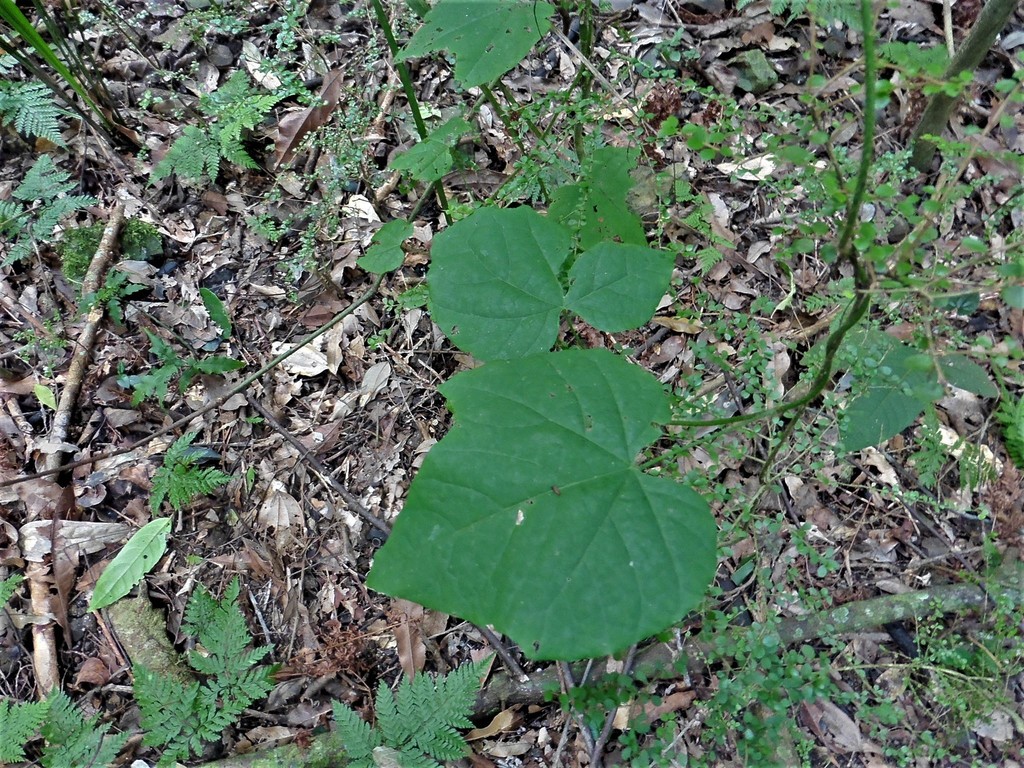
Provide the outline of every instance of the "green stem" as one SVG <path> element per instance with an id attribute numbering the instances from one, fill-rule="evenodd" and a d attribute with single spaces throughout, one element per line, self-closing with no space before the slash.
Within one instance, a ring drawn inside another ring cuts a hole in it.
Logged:
<path id="1" fill-rule="evenodd" d="M 876 90 L 877 72 L 872 10 L 870 0 L 861 0 L 862 21 L 864 28 L 864 106 L 863 147 L 853 193 L 847 205 L 845 225 L 841 233 L 838 248 L 839 258 L 849 261 L 854 268 L 855 288 L 856 293 L 839 325 L 830 334 L 825 345 L 823 362 L 807 393 L 795 400 L 764 410 L 738 416 L 704 420 L 686 419 L 672 419 L 670 425 L 690 427 L 729 426 L 772 417 L 805 408 L 821 394 L 830 383 L 836 355 L 847 333 L 859 323 L 871 305 L 871 288 L 873 280 L 873 270 L 861 261 L 855 246 L 854 237 L 873 161 L 873 146 L 876 123 Z"/>
<path id="2" fill-rule="evenodd" d="M 427 140 L 429 132 L 424 120 L 409 71 L 404 61 L 399 60 L 400 50 L 389 18 L 381 0 L 371 0 L 379 24 L 384 34 L 403 88 L 416 128 L 421 140 Z M 433 186 L 438 202 L 443 211 L 447 211 L 449 206 L 441 181 L 436 181 Z"/>

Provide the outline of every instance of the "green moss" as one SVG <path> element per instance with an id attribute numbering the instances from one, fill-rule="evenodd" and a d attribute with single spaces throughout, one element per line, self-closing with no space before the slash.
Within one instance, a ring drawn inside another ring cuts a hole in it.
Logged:
<path id="1" fill-rule="evenodd" d="M 81 283 L 100 242 L 104 226 L 101 222 L 89 226 L 70 229 L 65 232 L 57 248 L 61 261 L 62 272 L 69 281 L 77 284 Z"/>
<path id="2" fill-rule="evenodd" d="M 124 225 L 120 237 L 122 254 L 125 258 L 133 260 L 145 260 L 163 252 L 163 244 L 162 237 L 157 227 L 147 222 L 137 219 L 128 219 Z"/>
<path id="3" fill-rule="evenodd" d="M 99 245 L 105 225 L 99 222 L 92 225 L 67 230 L 57 247 L 63 274 L 70 281 L 77 284 L 82 282 L 91 261 Z M 124 258 L 134 260 L 144 260 L 163 252 L 163 241 L 158 229 L 150 223 L 136 219 L 129 219 L 124 222 L 120 235 L 121 252 Z"/>

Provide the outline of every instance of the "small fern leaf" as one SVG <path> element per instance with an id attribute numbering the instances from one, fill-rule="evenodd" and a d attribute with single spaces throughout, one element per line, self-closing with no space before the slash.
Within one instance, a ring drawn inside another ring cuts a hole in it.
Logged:
<path id="1" fill-rule="evenodd" d="M 21 574 L 14 574 L 0 582 L 0 608 L 4 607 L 14 594 L 25 577 Z"/>
<path id="2" fill-rule="evenodd" d="M 173 173 L 187 181 L 198 182 L 205 178 L 215 179 L 218 173 L 221 156 L 218 141 L 207 132 L 195 126 L 186 126 L 179 137 L 152 171 L 151 181 L 156 182 Z"/>
<path id="3" fill-rule="evenodd" d="M 17 132 L 28 137 L 41 137 L 61 147 L 66 146 L 61 133 L 60 118 L 68 114 L 54 103 L 53 96 L 49 88 L 41 83 L 25 82 L 0 82 L 0 122 L 12 124 Z"/>
<path id="4" fill-rule="evenodd" d="M 1004 396 L 995 414 L 997 420 L 1003 427 L 1003 434 L 1007 453 L 1015 465 L 1020 469 L 1024 469 L 1024 397 L 1019 397 L 1015 400 L 1008 396 Z"/>
<path id="5" fill-rule="evenodd" d="M 49 706 L 48 702 L 30 702 L 13 704 L 9 699 L 1 699 L 0 704 L 0 763 L 11 763 L 25 760 L 24 745 L 33 738 L 48 713 Z"/>
<path id="6" fill-rule="evenodd" d="M 369 726 L 355 711 L 336 701 L 332 703 L 334 720 L 337 731 L 345 748 L 346 756 L 352 761 L 351 765 L 373 767 L 373 750 L 382 745 L 380 733 Z"/>
<path id="7" fill-rule="evenodd" d="M 41 732 L 47 743 L 40 761 L 45 768 L 78 768 L 82 766 L 100 766 L 112 764 L 121 748 L 127 740 L 128 734 L 113 736 L 108 735 L 109 726 L 99 724 L 99 716 L 85 718 L 62 691 L 55 691 L 49 696 L 50 711 Z"/>

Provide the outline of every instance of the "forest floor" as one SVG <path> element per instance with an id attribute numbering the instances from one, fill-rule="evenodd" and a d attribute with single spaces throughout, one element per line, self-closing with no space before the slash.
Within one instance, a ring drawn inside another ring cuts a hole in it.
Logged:
<path id="1" fill-rule="evenodd" d="M 437 386 L 474 362 L 449 345 L 422 302 L 431 242 L 447 223 L 429 188 L 400 179 L 387 164 L 416 134 L 387 45 L 368 2 L 180 3 L 150 0 L 101 8 L 85 2 L 78 36 L 129 132 L 110 141 L 72 118 L 64 121 L 63 145 L 0 134 L 0 200 L 8 200 L 39 156 L 48 154 L 94 202 L 58 229 L 106 221 L 120 200 L 127 217 L 155 224 L 161 243 L 147 258 L 118 265 L 138 289 L 119 298 L 122 316 L 104 320 L 89 358 L 69 433 L 55 446 L 49 397 L 61 392 L 86 314 L 52 240 L 39 238 L 30 255 L 0 269 L 0 481 L 41 470 L 55 451 L 79 459 L 125 448 L 211 403 L 192 423 L 126 453 L 50 477 L 0 487 L 0 576 L 21 572 L 51 544 L 24 526 L 59 515 L 63 522 L 51 600 L 59 687 L 118 732 L 140 733 L 131 673 L 133 632 L 141 632 L 173 657 L 190 641 L 181 630 L 186 604 L 199 583 L 218 596 L 236 576 L 254 644 L 269 647 L 277 685 L 195 760 L 213 760 L 289 742 L 308 743 L 329 721 L 334 700 L 372 717 L 375 688 L 415 672 L 443 673 L 494 653 L 488 637 L 472 624 L 367 590 L 364 579 L 426 454 L 451 423 Z M 993 414 L 997 400 L 950 388 L 923 417 L 881 445 L 844 455 L 834 452 L 841 396 L 855 378 L 852 362 L 790 434 L 776 421 L 694 431 L 674 468 L 710 499 L 721 531 L 718 579 L 705 608 L 657 643 L 683 655 L 696 637 L 704 651 L 647 686 L 594 688 L 572 712 L 531 689 L 513 703 L 492 697 L 479 708 L 467 766 L 593 765 L 594 740 L 609 716 L 603 764 L 894 766 L 1024 765 L 1024 661 L 1020 604 L 974 602 L 934 616 L 839 628 L 807 642 L 773 645 L 756 629 L 861 600 L 951 585 L 986 585 L 999 560 L 1012 561 L 1024 530 L 1024 487 Z M 458 211 L 489 201 L 538 200 L 539 169 L 571 154 L 573 138 L 619 146 L 648 131 L 647 154 L 629 199 L 657 242 L 679 253 L 672 285 L 653 322 L 637 333 L 605 334 L 579 323 L 562 330 L 585 345 L 622 349 L 668 387 L 722 415 L 752 411 L 785 399 L 843 305 L 850 278 L 813 248 L 793 247 L 778 230 L 820 204 L 796 183 L 786 186 L 765 143 L 804 117 L 824 122 L 835 155 L 856 157 L 862 123 L 856 93 L 862 38 L 845 27 L 771 15 L 767 3 L 616 1 L 596 16 L 596 40 L 588 61 L 554 34 L 505 79 L 501 97 L 563 143 L 536 141 L 485 104 L 469 118 L 473 129 L 459 147 L 465 166 L 444 176 L 444 189 Z M 86 610 L 96 580 L 130 531 L 151 521 L 150 491 L 170 443 L 192 429 L 199 460 L 232 476 L 229 482 L 174 512 L 167 550 L 135 595 L 100 613 Z M 1023 313 L 979 290 L 965 305 L 921 308 L 911 296 L 878 294 L 872 326 L 908 343 L 937 339 L 946 350 L 984 350 L 999 366 L 1003 398 L 1019 397 Z M 245 72 L 252 94 L 284 94 L 243 139 L 256 168 L 225 162 L 202 184 L 152 174 L 184 127 L 210 121 L 202 99 L 238 72 Z M 982 156 L 971 159 L 963 178 L 979 182 L 941 212 L 935 247 L 953 252 L 970 235 L 1009 255 L 1022 217 L 1019 168 Z M 226 401 L 221 394 L 362 296 L 374 279 L 355 264 L 381 222 L 412 216 L 416 227 L 401 268 L 387 275 L 379 291 L 325 335 Z M 39 682 L 29 599 L 19 591 L 0 622 L 0 697 L 33 701 Z M 1020 68 L 1024 14 L 1019 10 L 954 113 L 954 135 L 986 122 L 997 100 L 988 86 Z M 415 87 L 432 126 L 479 101 L 480 93 L 459 89 L 443 56 L 411 61 Z M 942 4 L 912 0 L 879 11 L 878 41 L 943 46 Z M 892 76 L 893 92 L 879 113 L 878 154 L 886 158 L 905 148 L 921 99 Z M 977 138 L 987 152 L 1024 152 L 1024 123 L 1018 113 Z M 830 113 L 812 115 L 806 93 L 810 40 L 817 40 Z M 212 355 L 239 359 L 246 368 L 220 375 L 200 370 L 180 388 L 182 370 Z M 567 106 L 557 101 L 586 65 L 599 74 L 588 100 Z M 702 132 L 659 136 L 631 115 L 638 106 L 661 122 L 671 117 Z M 331 105 L 303 144 L 297 128 L 318 93 Z M 958 284 L 966 294 L 994 276 L 993 264 L 980 261 Z M 212 319 L 201 289 L 215 293 L 230 317 L 230 330 Z M 526 674 L 558 680 L 552 668 L 511 650 Z M 406 37 L 417 23 L 404 3 L 390 3 L 396 27 Z M 155 763 L 159 753 L 133 737 L 123 755 Z M 955 5 L 957 42 L 978 8 Z M 703 149 L 736 141 L 745 155 L 731 160 Z M 622 672 L 623 661 L 598 660 L 594 669 Z M 564 33 L 574 41 L 578 20 L 569 15 Z M 715 636 L 728 638 L 729 652 L 711 647 Z M 150 629 L 128 629 L 140 617 L 151 617 Z"/>

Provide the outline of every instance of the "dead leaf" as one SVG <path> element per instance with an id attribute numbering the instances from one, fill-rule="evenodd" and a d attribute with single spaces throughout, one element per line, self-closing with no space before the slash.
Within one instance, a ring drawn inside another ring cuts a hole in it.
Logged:
<path id="1" fill-rule="evenodd" d="M 303 522 L 303 514 L 301 505 L 281 487 L 273 487 L 257 513 L 257 522 L 264 527 L 273 531 L 274 537 L 279 549 L 283 550 L 289 548 L 297 542 L 296 531 L 301 529 Z M 275 486 L 281 485 L 275 481 Z"/>
<path id="2" fill-rule="evenodd" d="M 422 634 L 422 621 L 424 613 L 424 607 L 406 600 L 398 599 L 393 602 L 390 613 L 396 622 L 394 633 L 399 660 L 404 673 L 408 679 L 412 680 L 418 672 L 422 671 L 425 661 L 425 647 Z"/>
<path id="3" fill-rule="evenodd" d="M 704 327 L 700 320 L 675 317 L 656 316 L 650 321 L 657 325 L 668 328 L 676 332 L 690 334 L 698 334 Z"/>
<path id="4" fill-rule="evenodd" d="M 502 711 L 495 715 L 487 726 L 480 728 L 474 729 L 467 733 L 465 737 L 466 741 L 470 741 L 492 737 L 509 729 L 514 725 L 517 716 L 514 709 L 510 708 Z"/>
<path id="5" fill-rule="evenodd" d="M 293 112 L 282 118 L 277 127 L 274 155 L 270 163 L 271 170 L 290 161 L 299 145 L 307 134 L 317 129 L 325 124 L 337 107 L 340 100 L 342 79 L 341 70 L 329 73 L 325 78 L 319 97 L 321 104 L 312 106 L 301 112 Z"/>

